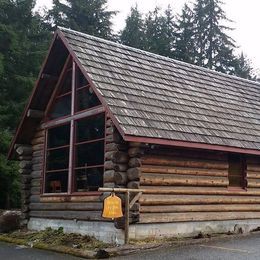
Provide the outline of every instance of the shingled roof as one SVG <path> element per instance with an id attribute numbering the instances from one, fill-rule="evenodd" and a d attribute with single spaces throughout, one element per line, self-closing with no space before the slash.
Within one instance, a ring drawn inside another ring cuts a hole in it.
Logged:
<path id="1" fill-rule="evenodd" d="M 56 33 L 68 49 L 92 84 L 102 97 L 102 101 L 113 116 L 115 122 L 125 140 L 143 139 L 147 142 L 166 144 L 177 144 L 181 142 L 192 144 L 200 144 L 201 148 L 207 144 L 219 151 L 224 147 L 238 148 L 243 152 L 247 152 L 260 154 L 260 84 L 255 82 L 217 72 L 123 45 L 64 28 L 59 28 Z M 40 77 L 27 109 L 34 103 L 36 107 L 45 92 L 37 91 L 37 85 L 40 81 Z M 25 131 L 23 125 L 29 125 L 22 121 L 13 143 L 19 138 L 19 131 Z M 33 96 L 39 95 L 38 99 Z"/>
<path id="2" fill-rule="evenodd" d="M 211 144 L 260 150 L 260 84 L 255 82 L 227 75 L 165 57 L 122 45 L 67 29 L 60 28 L 71 48 L 100 93 L 104 98 L 108 106 L 126 135 Z"/>

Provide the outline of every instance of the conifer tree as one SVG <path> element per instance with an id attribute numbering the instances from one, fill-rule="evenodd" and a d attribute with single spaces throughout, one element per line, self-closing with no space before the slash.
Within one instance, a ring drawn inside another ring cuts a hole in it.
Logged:
<path id="1" fill-rule="evenodd" d="M 222 71 L 228 73 L 232 73 L 233 70 L 232 65 L 234 58 L 233 50 L 235 47 L 234 40 L 226 34 L 226 30 L 231 30 L 231 28 L 222 24 L 226 22 L 229 22 L 222 7 L 223 2 L 222 4 L 221 0 L 199 0 L 195 3 L 194 12 L 195 34 L 195 46 L 197 51 L 196 56 L 195 63 L 200 66 L 202 66 L 219 71 Z"/>
<path id="2" fill-rule="evenodd" d="M 176 40 L 176 30 L 175 17 L 174 17 L 172 9 L 170 5 L 169 4 L 167 8 L 164 12 L 160 19 L 161 20 L 160 37 L 161 44 L 160 53 L 162 55 L 170 57 L 174 57 L 174 47 Z"/>
<path id="3" fill-rule="evenodd" d="M 86 33 L 104 38 L 111 39 L 113 38 L 111 26 L 112 25 L 111 18 L 117 13 L 114 11 L 107 11 L 107 0 L 67 0 L 66 2 L 58 0 L 53 0 L 53 8 L 49 11 L 48 18 L 51 25 L 61 26 Z"/>
<path id="4" fill-rule="evenodd" d="M 241 52 L 241 54 L 235 59 L 234 64 L 235 62 L 234 69 L 234 75 L 244 78 L 254 80 L 256 79 L 256 76 L 254 75 L 253 68 L 251 64 L 251 61 L 245 56 L 243 52 Z"/>
<path id="5" fill-rule="evenodd" d="M 160 47 L 161 49 L 160 42 L 161 44 L 160 37 L 161 25 L 162 20 L 159 13 L 160 9 L 157 7 L 153 10 L 155 11 L 151 11 L 146 15 L 145 22 L 145 44 L 144 49 L 151 52 L 156 53 L 160 53 Z"/>
<path id="6" fill-rule="evenodd" d="M 195 61 L 195 57 L 196 53 L 195 48 L 195 37 L 194 18 L 194 14 L 191 8 L 186 4 L 185 4 L 182 10 L 182 14 L 178 17 L 176 25 L 176 37 L 175 50 L 174 57 L 179 60 L 190 63 L 194 63 Z"/>
<path id="7" fill-rule="evenodd" d="M 145 37 L 144 32 L 144 23 L 142 18 L 142 14 L 139 11 L 137 5 L 136 6 L 131 8 L 130 14 L 126 19 L 126 24 L 124 28 L 121 32 L 120 35 L 120 39 L 121 43 L 122 43 L 129 46 L 134 47 L 141 49 L 144 49 L 144 41 Z"/>
<path id="8" fill-rule="evenodd" d="M 172 9 L 169 5 L 164 14 L 160 14 L 160 10 L 157 6 L 153 11 L 148 13 L 145 20 L 145 50 L 162 55 L 170 57 L 173 57 L 173 49 L 175 37 L 174 26 L 174 18 L 172 13 Z"/>
<path id="9" fill-rule="evenodd" d="M 33 12 L 35 1 L 31 0 L 5 0 L 0 2 L 0 94 L 0 189 L 1 193 L 0 204 L 0 208 L 12 206 L 16 208 L 19 204 L 19 192 L 18 187 L 19 179 L 16 163 L 7 161 L 6 155 L 11 137 L 25 104 L 37 75 L 44 55 L 45 55 L 49 38 L 49 32 L 46 31 L 41 17 Z"/>
<path id="10" fill-rule="evenodd" d="M 20 114 L 26 100 L 31 90 L 34 80 L 37 75 L 44 56 L 46 52 L 50 34 L 45 28 L 40 16 L 32 11 L 36 2 L 32 0 L 6 0 L 0 2 L 0 64 L 0 126 L 7 126 L 11 131 L 15 128 L 17 120 Z"/>

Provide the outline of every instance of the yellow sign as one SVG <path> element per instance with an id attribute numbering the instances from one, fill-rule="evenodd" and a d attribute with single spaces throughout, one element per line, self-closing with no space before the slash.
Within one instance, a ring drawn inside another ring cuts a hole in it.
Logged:
<path id="1" fill-rule="evenodd" d="M 123 216 L 122 210 L 122 206 L 121 199 L 113 193 L 111 193 L 111 195 L 104 199 L 104 203 L 102 217 L 105 218 L 112 218 L 110 219 L 118 218 Z"/>

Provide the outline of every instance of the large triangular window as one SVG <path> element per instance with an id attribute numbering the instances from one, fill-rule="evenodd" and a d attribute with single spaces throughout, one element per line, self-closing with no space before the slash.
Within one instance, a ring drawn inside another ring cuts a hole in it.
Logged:
<path id="1" fill-rule="evenodd" d="M 46 120 L 45 124 L 46 128 L 45 167 L 43 193 L 67 193 L 97 191 L 98 187 L 103 186 L 104 156 L 105 124 L 105 116 L 104 109 L 94 90 L 75 63 L 70 60 L 67 60 L 55 90 L 48 106 Z"/>
<path id="2" fill-rule="evenodd" d="M 94 107 L 101 104 L 90 85 L 85 78 L 81 71 L 78 68 L 77 72 L 76 83 L 76 98 L 75 102 L 76 106 L 75 108 L 76 112 L 77 112 L 90 108 Z"/>
<path id="3" fill-rule="evenodd" d="M 54 97 L 51 101 L 51 106 L 48 113 L 48 119 L 51 120 L 72 115 L 79 112 L 101 105 L 101 103 L 95 93 L 93 89 L 88 82 L 81 71 L 77 66 L 75 69 L 75 76 L 73 75 L 71 62 L 68 63 L 63 71 L 57 86 Z M 72 98 L 73 90 L 75 98 Z M 76 84 L 73 89 L 72 84 Z"/>

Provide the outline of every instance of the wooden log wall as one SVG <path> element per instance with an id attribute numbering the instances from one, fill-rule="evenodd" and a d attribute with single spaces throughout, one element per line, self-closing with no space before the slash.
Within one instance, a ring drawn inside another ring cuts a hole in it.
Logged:
<path id="1" fill-rule="evenodd" d="M 129 150 L 128 145 L 123 139 L 117 130 L 110 118 L 108 118 L 106 122 L 106 133 L 105 156 L 105 162 L 104 183 L 104 187 L 114 188 L 112 187 L 121 188 L 126 188 L 129 181 L 127 177 L 127 169 L 129 168 L 128 164 L 130 156 L 128 152 Z M 139 209 L 138 205 L 134 205 L 130 212 L 130 223 L 135 223 L 139 221 Z M 115 220 L 115 227 L 120 229 L 124 228 L 124 217 Z M 124 194 L 116 194 L 122 199 L 123 209 L 124 211 Z M 103 198 L 109 195 L 109 193 L 104 193 Z"/>
<path id="2" fill-rule="evenodd" d="M 260 191 L 260 160 L 258 157 L 254 156 L 249 157 L 248 155 L 247 160 L 247 166 L 246 175 L 248 190 L 257 189 L 259 189 Z"/>
<path id="3" fill-rule="evenodd" d="M 18 154 L 20 179 L 21 183 L 21 226 L 23 226 L 27 225 L 29 218 L 29 204 L 30 200 L 29 200 L 31 192 L 31 181 L 32 161 L 32 149 L 31 145 L 19 145 L 16 149 L 16 153 Z"/>
<path id="4" fill-rule="evenodd" d="M 247 156 L 247 178 L 248 186 L 247 190 L 239 189 L 232 189 L 228 187 L 228 154 L 220 152 L 192 150 L 162 147 L 163 146 L 129 143 L 129 156 L 130 156 L 128 173 L 128 187 L 145 189 L 144 193 L 139 200 L 140 208 L 139 223 L 146 223 L 174 222 L 189 221 L 228 220 L 260 218 L 260 184 L 260 157 Z"/>
<path id="5" fill-rule="evenodd" d="M 144 151 L 146 147 L 147 149 L 147 145 L 138 143 L 130 142 L 128 151 L 129 159 L 128 165 L 127 176 L 128 180 L 127 187 L 131 189 L 138 189 L 140 186 L 140 178 L 141 178 L 140 174 L 140 170 L 139 166 L 141 165 L 141 159 L 144 154 Z M 139 222 L 140 218 L 140 204 L 139 200 L 137 201 L 136 201 L 132 208 L 130 212 L 134 215 L 136 222 Z M 131 199 L 137 194 L 131 194 L 131 198 L 129 199 Z"/>
<path id="6" fill-rule="evenodd" d="M 129 157 L 127 153 L 128 146 L 126 142 L 124 142 L 121 136 L 114 125 L 111 119 L 107 117 L 106 124 L 106 139 L 105 148 L 104 179 L 104 187 L 114 188 L 115 187 L 126 187 L 127 183 L 127 173 L 126 173 L 128 166 Z"/>

